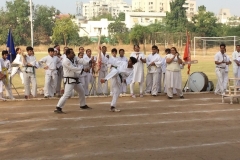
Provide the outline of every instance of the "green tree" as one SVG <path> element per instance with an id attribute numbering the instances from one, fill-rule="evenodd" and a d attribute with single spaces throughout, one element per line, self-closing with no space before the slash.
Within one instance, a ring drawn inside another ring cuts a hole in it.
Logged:
<path id="1" fill-rule="evenodd" d="M 124 12 L 120 12 L 117 18 L 118 21 L 125 21 L 125 13 Z"/>
<path id="2" fill-rule="evenodd" d="M 166 21 L 167 29 L 171 32 L 184 32 L 186 28 L 186 26 L 188 22 L 186 14 L 186 8 L 184 8 L 185 0 L 175 0 L 171 2 L 170 3 L 170 12 L 167 12 L 166 17 Z"/>
<path id="3" fill-rule="evenodd" d="M 30 25 L 29 14 L 30 16 L 29 9 L 29 2 L 26 0 L 15 0 L 13 1 L 6 1 L 5 21 L 5 26 L 9 27 L 11 26 L 13 33 L 14 40 L 16 45 L 25 45 L 30 44 Z"/>
<path id="4" fill-rule="evenodd" d="M 79 37 L 78 34 L 78 30 L 79 32 L 77 25 L 73 23 L 71 19 L 69 18 L 63 18 L 56 21 L 55 25 L 53 29 L 53 34 L 52 39 L 54 43 L 61 43 L 65 44 L 66 47 L 68 45 L 66 44 L 70 41 L 69 40 L 73 41 L 72 37 L 73 38 Z"/>
<path id="5" fill-rule="evenodd" d="M 214 14 L 214 13 L 205 11 L 207 10 L 205 6 L 199 6 L 198 9 L 198 14 L 193 16 L 192 21 L 194 25 L 194 32 L 198 34 L 198 36 L 203 36 L 201 37 L 207 36 L 209 37 L 214 36 L 218 36 L 218 30 L 220 30 L 221 25 L 217 23 L 217 19 Z"/>
<path id="6" fill-rule="evenodd" d="M 6 40 L 8 32 L 9 27 L 10 26 L 6 25 L 7 24 L 6 11 L 5 13 L 3 9 L 1 9 L 0 12 L 0 44 L 6 44 Z"/>
<path id="7" fill-rule="evenodd" d="M 145 39 L 147 39 L 149 37 L 150 33 L 150 31 L 148 27 L 146 26 L 136 25 L 131 29 L 130 36 L 129 34 L 131 42 L 138 44 L 139 43 L 143 44 Z"/>

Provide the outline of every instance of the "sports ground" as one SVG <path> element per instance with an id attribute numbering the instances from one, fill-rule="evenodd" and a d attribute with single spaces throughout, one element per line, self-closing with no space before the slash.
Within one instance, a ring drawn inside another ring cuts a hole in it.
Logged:
<path id="1" fill-rule="evenodd" d="M 223 105 L 221 97 L 210 93 L 204 93 L 200 94 L 186 94 L 184 99 L 175 98 L 170 100 L 163 95 L 156 97 L 147 96 L 135 99 L 128 97 L 119 98 L 118 107 L 122 111 L 118 113 L 108 112 L 109 108 L 111 97 L 93 98 L 87 98 L 87 104 L 94 109 L 90 110 L 80 110 L 78 100 L 75 98 L 68 100 L 64 109 L 67 114 L 55 114 L 53 111 L 57 103 L 58 99 L 5 102 L 0 102 L 0 160 L 29 160 L 33 159 L 42 160 L 59 160 L 63 159 L 77 160 L 81 159 L 98 160 L 121 160 L 125 159 L 132 160 L 215 160 L 238 160 L 240 157 L 240 110 L 238 102 L 231 105 L 227 99 Z"/>

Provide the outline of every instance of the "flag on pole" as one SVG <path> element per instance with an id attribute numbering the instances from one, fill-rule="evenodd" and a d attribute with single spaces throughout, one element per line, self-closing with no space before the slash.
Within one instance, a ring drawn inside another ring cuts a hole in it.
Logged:
<path id="1" fill-rule="evenodd" d="M 9 53 L 8 58 L 6 59 L 10 60 L 11 64 L 13 62 L 16 57 L 16 54 L 15 47 L 12 34 L 11 29 L 9 29 L 7 41 L 7 46 Z"/>
<path id="2" fill-rule="evenodd" d="M 191 44 L 189 34 L 190 33 L 186 32 L 187 39 L 185 48 L 184 53 L 183 60 L 186 62 L 190 62 L 191 60 L 191 55 L 190 50 Z M 189 63 L 188 66 L 188 70 L 187 74 L 189 75 L 190 73 L 191 63 Z"/>

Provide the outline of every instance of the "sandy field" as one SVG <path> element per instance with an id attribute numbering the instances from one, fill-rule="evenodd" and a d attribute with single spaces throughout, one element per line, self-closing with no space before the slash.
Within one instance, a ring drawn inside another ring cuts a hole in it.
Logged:
<path id="1" fill-rule="evenodd" d="M 233 105 L 229 105 L 229 100 L 226 99 L 225 104 L 221 103 L 221 97 L 208 93 L 202 94 L 186 94 L 184 100 L 177 97 L 171 100 L 168 99 L 163 95 L 156 97 L 147 96 L 135 99 L 128 97 L 119 98 L 118 107 L 122 111 L 119 113 L 108 112 L 111 99 L 111 97 L 93 98 L 87 98 L 87 104 L 94 109 L 90 110 L 81 110 L 79 107 L 78 99 L 74 98 L 68 100 L 64 108 L 65 114 L 56 114 L 52 111 L 55 109 L 58 99 L 0 102 L 0 160 L 63 160 L 67 159 L 72 160 L 166 160 L 240 160 L 240 111 L 239 104 L 235 102 Z"/>

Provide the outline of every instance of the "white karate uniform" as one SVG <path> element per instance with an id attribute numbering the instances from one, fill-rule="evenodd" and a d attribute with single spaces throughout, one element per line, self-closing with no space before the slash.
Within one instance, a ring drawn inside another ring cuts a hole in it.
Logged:
<path id="1" fill-rule="evenodd" d="M 44 96 L 47 97 L 53 97 L 56 92 L 57 83 L 58 77 L 57 69 L 61 66 L 61 59 L 56 56 L 51 57 L 50 55 L 49 55 L 39 60 L 39 63 L 45 63 L 48 68 L 49 69 L 45 70 L 45 79 L 44 92 Z"/>
<path id="2" fill-rule="evenodd" d="M 106 82 L 102 85 L 100 81 L 102 79 L 108 74 L 108 61 L 109 59 L 107 58 L 108 54 L 106 52 L 105 56 L 102 52 L 101 55 L 102 61 L 101 66 L 101 67 L 99 71 L 98 82 L 98 86 L 97 93 L 100 94 L 105 93 L 103 94 L 108 94 L 108 82 Z"/>
<path id="3" fill-rule="evenodd" d="M 219 90 L 221 94 L 225 94 L 226 86 L 225 86 L 227 83 L 226 79 L 224 78 L 226 75 L 225 71 L 226 67 L 226 63 L 222 63 L 218 65 L 216 65 L 216 69 L 215 70 L 217 78 L 217 82 L 215 92 L 215 94 L 219 92 Z M 221 54 L 223 53 L 219 52 L 215 54 L 215 61 L 220 62 L 222 62 L 224 59 L 224 62 L 227 62 L 227 58 L 226 54 Z"/>
<path id="4" fill-rule="evenodd" d="M 156 54 L 151 54 L 147 57 L 146 62 L 148 70 L 148 78 L 146 82 L 147 86 L 147 90 L 149 87 L 149 91 L 150 90 L 152 95 L 156 95 L 158 94 L 159 84 L 160 86 L 159 81 L 159 77 L 162 61 L 162 59 L 159 54 L 155 53 Z M 153 62 L 154 62 L 155 66 L 153 66 L 149 65 Z"/>
<path id="5" fill-rule="evenodd" d="M 9 60 L 7 58 L 6 60 L 2 59 L 1 59 L 3 66 L 2 64 L 2 69 L 4 73 L 4 74 L 9 75 L 2 81 L 5 87 L 6 91 L 6 96 L 10 98 L 10 99 L 14 99 L 12 92 L 10 80 L 11 69 L 11 65 Z"/>
<path id="6" fill-rule="evenodd" d="M 139 53 L 138 53 L 135 52 L 131 53 L 130 57 L 133 57 L 137 59 L 138 60 L 137 63 L 134 64 L 133 79 L 132 83 L 130 85 L 130 91 L 133 96 L 134 92 L 134 83 L 137 82 L 139 83 L 140 93 L 141 94 L 143 94 L 143 90 L 144 76 L 144 64 L 140 59 L 140 58 L 145 59 L 145 55 L 143 53 L 139 52 Z"/>
<path id="7" fill-rule="evenodd" d="M 5 100 L 3 97 L 3 82 L 4 81 L 0 80 L 0 100 Z M 3 75 L 4 74 L 2 70 L 2 68 L 3 64 L 4 66 L 3 61 L 0 60 L 0 71 Z"/>
<path id="8" fill-rule="evenodd" d="M 238 77 L 238 73 L 239 67 L 235 62 L 235 60 L 237 60 L 240 56 L 240 52 L 234 51 L 232 54 L 232 59 L 233 63 L 232 61 L 233 69 L 233 73 L 235 78 L 239 78 L 240 78 L 240 77 Z"/>
<path id="9" fill-rule="evenodd" d="M 84 64 L 83 61 L 80 61 L 76 62 L 76 58 L 73 62 L 68 59 L 69 58 L 64 58 L 62 62 L 64 75 L 65 90 L 63 95 L 60 99 L 57 105 L 57 107 L 63 108 L 65 103 L 68 98 L 71 98 L 73 89 L 77 92 L 79 96 L 80 106 L 85 106 L 85 93 L 82 85 L 78 82 L 80 73 L 82 72 L 82 68 L 77 67 L 79 63 L 80 64 Z"/>
<path id="10" fill-rule="evenodd" d="M 36 58 L 33 54 L 32 56 L 27 55 L 26 58 L 26 64 L 24 62 L 23 65 L 23 70 L 24 82 L 25 96 L 30 96 L 31 92 L 30 87 L 30 82 L 32 86 L 32 93 L 33 97 L 36 97 L 37 95 L 37 89 L 36 72 L 35 73 L 36 65 Z M 34 67 L 27 67 L 26 65 L 28 63 L 29 63 Z"/>
<path id="11" fill-rule="evenodd" d="M 229 69 L 229 65 L 226 65 L 224 77 L 224 89 L 227 90 L 228 82 L 228 75 Z M 229 56 L 227 54 L 226 57 L 227 58 L 226 62 L 230 62 L 231 60 Z M 240 77 L 240 76 L 239 75 L 239 77 Z"/>
<path id="12" fill-rule="evenodd" d="M 121 91 L 120 92 L 124 94 L 126 94 L 127 90 L 127 84 L 123 82 L 121 87 Z M 128 64 L 128 59 L 125 57 L 118 57 L 117 60 L 120 61 L 127 62 Z M 125 78 L 127 77 L 122 77 Z"/>
<path id="13" fill-rule="evenodd" d="M 89 63 L 88 64 L 84 67 L 90 68 L 90 72 L 88 72 L 86 73 L 88 78 L 87 77 L 88 82 L 87 80 L 87 85 L 85 89 L 85 93 L 87 91 L 88 94 L 90 94 L 89 91 L 89 84 L 94 85 L 90 87 L 92 87 L 92 91 L 91 91 L 95 96 L 96 92 L 96 84 L 93 84 L 94 80 L 95 77 L 93 77 L 92 66 L 93 65 L 92 63 L 90 67 L 89 61 L 90 63 L 91 57 L 88 57 L 87 54 L 84 54 L 83 58 L 85 62 Z M 95 56 L 93 60 L 97 61 L 96 60 L 96 57 Z"/>
<path id="14" fill-rule="evenodd" d="M 79 76 L 79 80 L 84 89 L 85 93 L 85 96 L 88 96 L 89 94 L 88 87 L 89 83 L 89 79 L 88 74 L 89 72 L 82 71 L 80 75 Z M 85 62 L 83 63 L 87 65 L 80 64 L 78 64 L 78 68 L 81 68 L 82 70 L 88 68 L 89 68 L 89 61 L 85 61 L 85 59 L 83 58 L 79 58 L 78 56 L 78 61 L 83 61 Z"/>
<path id="15" fill-rule="evenodd" d="M 113 67 L 111 66 L 116 66 L 116 62 L 118 61 L 118 57 L 114 57 L 112 55 L 109 59 L 108 64 L 109 71 L 110 73 Z M 110 90 L 110 95 L 112 95 L 112 91 L 113 85 L 112 87 L 113 83 L 111 81 Z"/>
<path id="16" fill-rule="evenodd" d="M 23 72 L 20 67 L 21 64 L 22 66 L 22 58 L 20 54 L 17 54 L 15 60 L 14 59 L 13 64 L 17 64 L 20 66 L 16 67 L 12 67 L 10 78 L 11 82 L 13 78 L 16 74 L 19 74 L 22 81 L 22 84 L 24 84 L 24 81 Z"/>
<path id="17" fill-rule="evenodd" d="M 127 68 L 128 66 L 128 62 L 122 61 L 118 61 L 114 64 L 118 67 L 114 68 L 112 68 L 111 72 L 103 79 L 107 80 L 112 79 L 113 86 L 112 90 L 113 94 L 113 97 L 111 103 L 111 107 L 116 107 L 116 103 L 119 96 L 121 92 L 121 88 L 122 84 L 121 79 L 119 75 L 120 73 L 122 77 L 128 77 L 125 79 L 122 78 L 122 82 L 123 81 L 125 80 L 127 85 L 131 83 L 132 83 L 133 68 Z"/>
<path id="18" fill-rule="evenodd" d="M 171 71 L 166 68 L 165 79 L 165 84 L 168 97 L 173 97 L 173 90 L 176 89 L 176 91 L 179 96 L 183 96 L 182 87 L 182 82 L 181 71 Z M 174 57 L 174 55 L 172 54 L 168 54 L 166 57 L 166 59 L 170 59 Z M 180 64 L 178 64 L 178 60 L 176 56 L 175 59 L 170 63 L 177 63 L 180 67 Z M 167 65 L 169 65 L 168 63 Z"/>

